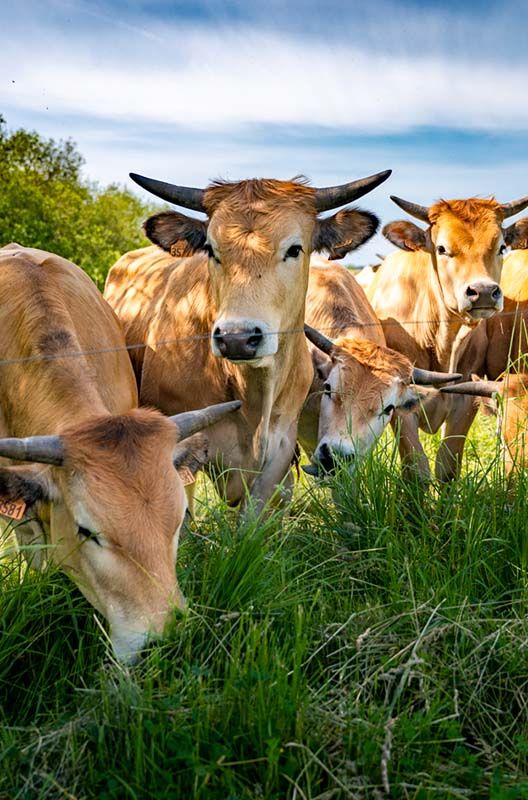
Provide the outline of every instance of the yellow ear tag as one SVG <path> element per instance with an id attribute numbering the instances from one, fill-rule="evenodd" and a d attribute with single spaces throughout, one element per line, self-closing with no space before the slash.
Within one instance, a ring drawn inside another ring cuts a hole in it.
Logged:
<path id="1" fill-rule="evenodd" d="M 26 504 L 24 500 L 9 500 L 8 498 L 0 497 L 0 514 L 16 520 L 21 520 L 25 514 Z"/>
<path id="2" fill-rule="evenodd" d="M 189 467 L 184 465 L 177 468 L 178 473 L 185 487 L 186 486 L 194 483 L 196 479 L 195 476 Z"/>

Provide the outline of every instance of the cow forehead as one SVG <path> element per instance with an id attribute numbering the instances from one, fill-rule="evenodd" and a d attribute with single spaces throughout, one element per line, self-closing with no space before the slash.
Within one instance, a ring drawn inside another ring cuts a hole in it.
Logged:
<path id="1" fill-rule="evenodd" d="M 432 206 L 429 210 L 429 218 L 432 225 L 433 236 L 437 242 L 441 238 L 462 248 L 478 248 L 484 251 L 493 246 L 501 234 L 501 214 L 499 205 L 495 200 L 471 199 L 466 200 L 442 201 Z"/>
<path id="2" fill-rule="evenodd" d="M 337 339 L 335 343 L 339 349 L 338 362 L 347 373 L 361 375 L 361 379 L 368 379 L 371 375 L 373 380 L 378 381 L 387 387 L 396 377 L 405 382 L 410 382 L 412 374 L 412 364 L 405 356 L 389 348 L 381 346 L 368 340 L 352 340 L 344 337 Z"/>
<path id="3" fill-rule="evenodd" d="M 311 234 L 315 218 L 296 208 L 287 207 L 278 211 L 275 207 L 263 212 L 254 212 L 251 208 L 233 212 L 226 208 L 219 209 L 211 218 L 208 229 L 208 238 L 212 245 L 222 249 L 224 254 L 246 252 L 253 255 L 270 256 L 288 240 L 296 239 L 302 244 L 303 240 Z"/>

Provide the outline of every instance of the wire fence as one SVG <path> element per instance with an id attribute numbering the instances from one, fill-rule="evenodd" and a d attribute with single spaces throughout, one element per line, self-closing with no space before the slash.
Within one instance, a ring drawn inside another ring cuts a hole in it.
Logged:
<path id="1" fill-rule="evenodd" d="M 0 367 L 19 364 L 28 364 L 34 362 L 81 358 L 127 351 L 128 352 L 168 346 L 199 341 L 210 341 L 211 333 L 193 335 L 169 338 L 110 347 L 95 348 L 87 350 L 78 349 L 62 351 L 48 354 L 42 353 L 12 358 L 0 359 Z M 410 320 L 402 321 L 391 318 L 387 320 L 378 320 L 370 322 L 350 321 L 347 325 L 326 327 L 317 327 L 318 331 L 330 337 L 353 328 L 385 328 L 389 326 L 438 325 L 450 323 L 452 320 L 440 320 L 436 319 L 424 320 Z M 304 328 L 293 328 L 273 331 L 263 332 L 262 336 L 269 336 L 296 335 L 304 333 Z M 524 318 L 522 311 L 500 312 L 500 318 L 516 316 L 526 324 L 528 320 L 528 307 L 526 311 L 527 319 Z M 244 337 L 248 334 L 240 332 L 240 334 L 234 333 L 229 335 Z"/>

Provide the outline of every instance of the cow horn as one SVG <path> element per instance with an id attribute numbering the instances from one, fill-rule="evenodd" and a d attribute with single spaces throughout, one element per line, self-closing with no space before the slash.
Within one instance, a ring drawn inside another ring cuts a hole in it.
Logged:
<path id="1" fill-rule="evenodd" d="M 501 204 L 501 208 L 503 213 L 503 217 L 504 219 L 514 215 L 525 209 L 528 205 L 528 196 L 515 201 L 509 203 Z"/>
<path id="2" fill-rule="evenodd" d="M 439 391 L 445 393 L 462 394 L 466 395 L 492 397 L 502 386 L 501 382 L 495 381 L 470 381 L 450 386 L 442 387 Z"/>
<path id="3" fill-rule="evenodd" d="M 309 341 L 317 347 L 321 351 L 330 356 L 334 354 L 335 350 L 335 346 L 334 342 L 306 323 L 304 325 L 304 332 Z"/>
<path id="4" fill-rule="evenodd" d="M 347 183 L 339 185 L 321 188 L 315 188 L 315 203 L 317 211 L 321 212 L 339 207 L 355 200 L 373 190 L 387 179 L 391 174 L 393 170 L 386 170 L 379 173 Z"/>
<path id="5" fill-rule="evenodd" d="M 0 456 L 20 461 L 25 461 L 42 463 L 60 466 L 64 463 L 65 454 L 63 441 L 61 437 L 57 435 L 50 435 L 48 436 L 35 436 L 23 438 L 6 438 L 0 439 Z"/>
<path id="6" fill-rule="evenodd" d="M 179 440 L 182 440 L 207 427 L 219 421 L 231 412 L 240 408 L 242 404 L 239 400 L 212 405 L 202 409 L 185 412 L 168 417 L 177 426 Z"/>
<path id="7" fill-rule="evenodd" d="M 458 373 L 446 373 L 417 368 L 418 367 L 413 367 L 413 371 L 412 378 L 415 385 L 435 385 L 460 380 L 463 376 Z"/>
<path id="8" fill-rule="evenodd" d="M 428 207 L 422 206 L 405 200 L 393 195 L 389 196 L 393 202 L 409 214 L 422 221 L 429 223 L 429 211 Z"/>
<path id="9" fill-rule="evenodd" d="M 205 212 L 203 201 L 204 194 L 204 190 L 196 188 L 180 186 L 142 176 L 135 173 L 130 173 L 130 178 L 140 186 L 149 192 L 162 199 L 172 203 L 192 210 Z"/>

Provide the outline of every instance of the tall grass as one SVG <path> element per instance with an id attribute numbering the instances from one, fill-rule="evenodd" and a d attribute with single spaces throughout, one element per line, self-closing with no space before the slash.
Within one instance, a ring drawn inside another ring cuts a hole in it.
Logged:
<path id="1" fill-rule="evenodd" d="M 528 604 L 527 481 L 523 474 L 512 483 L 503 478 L 490 421 L 481 421 L 469 448 L 464 476 L 454 485 L 423 491 L 403 483 L 390 439 L 362 467 L 354 480 L 343 470 L 325 487 L 299 486 L 290 514 L 276 512 L 266 523 L 238 528 L 235 514 L 218 502 L 204 484 L 196 524 L 180 546 L 178 573 L 190 606 L 189 614 L 174 619 L 169 636 L 131 670 L 120 666 L 109 656 L 93 611 L 63 575 L 23 570 L 17 557 L 1 560 L 0 661 L 0 798 L 168 798 L 329 800 L 335 798 L 528 798 Z"/>

